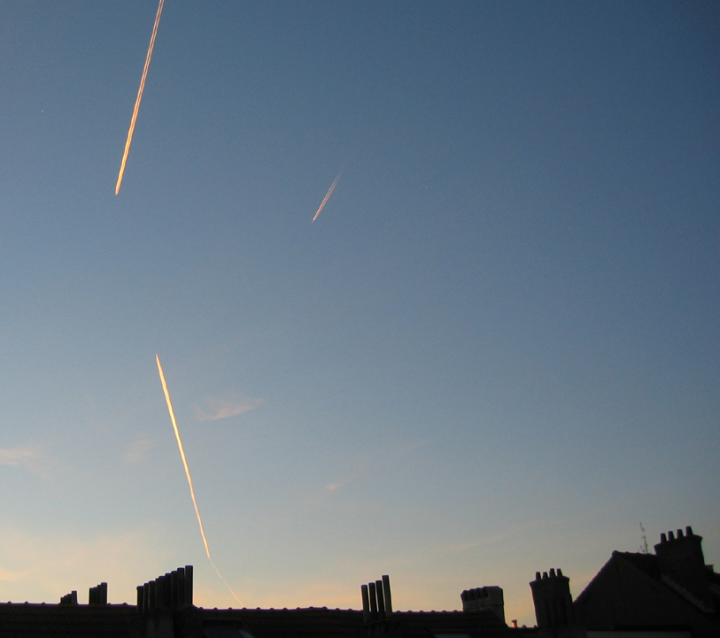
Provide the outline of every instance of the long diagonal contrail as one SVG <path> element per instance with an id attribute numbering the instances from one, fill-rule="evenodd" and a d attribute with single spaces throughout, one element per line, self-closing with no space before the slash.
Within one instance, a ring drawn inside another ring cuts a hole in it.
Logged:
<path id="1" fill-rule="evenodd" d="M 313 218 L 311 223 L 315 221 L 326 204 L 332 194 L 340 179 L 342 175 L 344 167 L 339 173 L 334 181 L 319 207 L 314 217 Z"/>
<path id="2" fill-rule="evenodd" d="M 141 101 L 157 33 L 164 3 L 164 0 L 159 0 L 159 5 L 157 11 L 150 42 L 143 71 L 138 93 L 136 99 L 121 164 L 115 191 L 116 196 L 119 193 L 132 140 L 138 113 Z"/>
<path id="3" fill-rule="evenodd" d="M 163 370 L 160 362 L 159 355 L 156 355 L 156 359 L 160 378 L 174 431 L 188 482 L 191 496 L 208 560 L 220 578 L 226 585 L 233 596 L 240 603 L 242 603 L 227 581 L 222 575 L 212 560 L 209 549 L 208 543 L 205 535 L 201 518 L 197 504 L 193 486 L 191 476 L 181 440 Z"/>

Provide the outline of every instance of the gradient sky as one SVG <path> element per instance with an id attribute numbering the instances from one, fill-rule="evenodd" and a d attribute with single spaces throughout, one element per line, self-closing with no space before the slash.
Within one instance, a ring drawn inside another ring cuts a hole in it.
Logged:
<path id="1" fill-rule="evenodd" d="M 166 1 L 122 189 L 113 192 L 157 6 L 156 0 L 4 0 L 0 10 L 0 600 L 54 602 L 74 588 L 85 603 L 88 587 L 107 580 L 111 602 L 135 601 L 135 586 L 184 564 L 194 564 L 198 605 L 238 606 L 206 559 L 154 360 L 162 359 L 214 561 L 247 607 L 361 607 L 360 585 L 389 573 L 398 609 L 458 609 L 461 590 L 490 584 L 505 588 L 507 618 L 535 624 L 529 582 L 536 572 L 561 567 L 577 595 L 615 550 L 638 551 L 644 526 L 650 546 L 667 530 L 690 525 L 703 537 L 707 563 L 720 563 L 720 330 L 720 4 L 714 2 L 212 1 Z M 310 221 L 342 167 L 343 177 L 315 223 Z"/>

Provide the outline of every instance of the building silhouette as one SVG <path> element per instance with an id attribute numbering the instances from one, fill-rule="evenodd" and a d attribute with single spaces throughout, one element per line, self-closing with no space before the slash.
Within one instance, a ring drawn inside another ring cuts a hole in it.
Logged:
<path id="1" fill-rule="evenodd" d="M 193 566 L 182 567 L 137 587 L 136 604 L 107 604 L 107 582 L 90 589 L 87 604 L 79 604 L 76 590 L 62 597 L 59 604 L 0 603 L 0 638 L 720 638 L 720 576 L 705 564 L 701 545 L 702 539 L 689 528 L 662 535 L 654 554 L 615 552 L 575 601 L 571 598 L 570 581 L 559 568 L 539 573 L 530 584 L 538 626 L 530 628 L 506 624 L 502 589 L 497 586 L 478 587 L 461 592 L 462 611 L 394 611 L 388 575 L 360 587 L 361 611 L 320 608 L 288 609 L 205 609 L 193 605 Z"/>

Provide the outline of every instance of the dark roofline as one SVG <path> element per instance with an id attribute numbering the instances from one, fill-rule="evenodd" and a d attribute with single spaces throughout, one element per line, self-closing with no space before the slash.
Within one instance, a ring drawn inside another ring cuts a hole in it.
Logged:
<path id="1" fill-rule="evenodd" d="M 617 551 L 613 551 L 611 556 L 602 567 L 595 575 L 573 602 L 573 605 L 576 605 L 582 602 L 589 594 L 590 589 L 606 570 L 608 570 L 610 565 L 613 561 L 618 553 Z"/>

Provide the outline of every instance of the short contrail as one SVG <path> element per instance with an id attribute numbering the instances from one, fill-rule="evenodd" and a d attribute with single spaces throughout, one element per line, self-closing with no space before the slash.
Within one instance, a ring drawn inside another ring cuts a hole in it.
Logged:
<path id="1" fill-rule="evenodd" d="M 311 223 L 315 221 L 322 210 L 326 204 L 332 194 L 340 179 L 344 169 L 343 167 L 332 184 L 330 188 L 317 211 Z"/>
<path id="2" fill-rule="evenodd" d="M 176 421 L 163 370 L 160 362 L 159 355 L 155 354 L 159 373 L 168 409 L 184 467 L 190 490 L 190 492 L 207 556 L 210 563 L 220 578 L 226 585 L 233 596 L 240 603 L 242 603 L 227 581 L 222 575 L 212 560 L 195 496 L 191 476 Z"/>
<path id="3" fill-rule="evenodd" d="M 157 11 L 150 42 L 143 71 L 139 89 L 136 99 L 123 155 L 120 169 L 115 191 L 116 196 L 119 193 L 130 148 L 139 109 L 155 42 L 164 3 L 164 0 L 159 0 L 159 5 Z"/>

